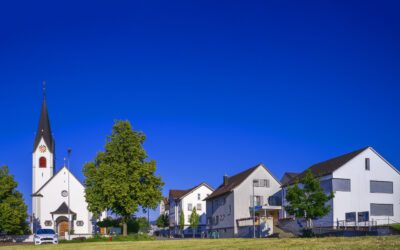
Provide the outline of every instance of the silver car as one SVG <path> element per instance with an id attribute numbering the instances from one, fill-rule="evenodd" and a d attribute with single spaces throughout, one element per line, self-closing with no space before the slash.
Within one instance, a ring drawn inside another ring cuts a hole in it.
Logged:
<path id="1" fill-rule="evenodd" d="M 58 243 L 58 236 L 53 229 L 41 229 L 37 230 L 36 234 L 34 234 L 34 243 L 35 245 L 39 245 L 45 243 L 59 244 Z"/>

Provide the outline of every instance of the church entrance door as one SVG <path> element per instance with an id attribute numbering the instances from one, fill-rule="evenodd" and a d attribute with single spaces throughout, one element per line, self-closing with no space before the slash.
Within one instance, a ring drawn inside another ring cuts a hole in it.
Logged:
<path id="1" fill-rule="evenodd" d="M 69 228 L 68 221 L 63 221 L 59 223 L 58 228 L 58 232 L 60 236 L 65 236 L 65 232 L 68 232 L 68 226 Z"/>

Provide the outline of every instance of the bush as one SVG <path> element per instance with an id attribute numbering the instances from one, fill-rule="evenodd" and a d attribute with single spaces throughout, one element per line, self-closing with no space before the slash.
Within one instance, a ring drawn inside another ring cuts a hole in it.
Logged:
<path id="1" fill-rule="evenodd" d="M 302 232 L 302 237 L 308 238 L 313 237 L 315 237 L 315 234 L 312 229 L 303 229 Z"/>
<path id="2" fill-rule="evenodd" d="M 131 234 L 127 236 L 118 235 L 116 236 L 112 236 L 112 241 L 145 241 L 154 240 L 155 238 L 146 234 L 142 234 L 138 233 L 140 234 Z M 83 237 L 79 237 L 74 239 L 70 241 L 66 240 L 60 240 L 60 243 L 69 243 L 88 242 L 105 242 L 110 241 L 110 237 L 107 237 L 99 235 L 95 235 L 91 238 L 87 239 Z"/>

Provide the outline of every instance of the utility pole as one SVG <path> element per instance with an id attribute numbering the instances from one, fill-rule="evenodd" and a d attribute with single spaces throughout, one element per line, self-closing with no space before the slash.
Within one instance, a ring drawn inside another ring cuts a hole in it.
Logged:
<path id="1" fill-rule="evenodd" d="M 255 190 L 254 192 L 255 186 L 255 181 L 254 179 L 252 183 L 253 187 L 252 186 L 253 190 L 253 195 L 252 199 L 253 205 L 253 238 L 255 238 Z"/>
<path id="2" fill-rule="evenodd" d="M 68 158 L 67 162 L 68 176 L 68 192 L 68 213 L 69 219 L 68 224 L 69 222 L 68 229 L 68 237 L 70 241 L 71 237 L 71 235 L 70 237 L 72 224 L 71 221 L 70 204 L 70 156 L 72 151 L 71 148 L 68 148 L 67 152 Z"/>

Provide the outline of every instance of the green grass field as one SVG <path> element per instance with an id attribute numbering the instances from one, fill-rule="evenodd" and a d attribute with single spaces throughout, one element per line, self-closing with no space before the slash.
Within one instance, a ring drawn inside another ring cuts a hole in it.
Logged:
<path id="1" fill-rule="evenodd" d="M 54 245 L 45 245 L 41 246 L 25 245 L 6 246 L 3 248 L 16 250 L 29 249 L 51 249 L 70 250 L 91 249 L 95 250 L 110 249 L 199 249 L 286 249 L 400 249 L 400 236 L 389 236 L 387 237 L 337 237 L 315 238 L 261 239 L 231 239 L 203 240 L 197 239 L 193 240 L 189 239 L 185 240 L 166 240 L 144 241 L 118 242 L 102 242 L 80 243 L 74 243 Z"/>

